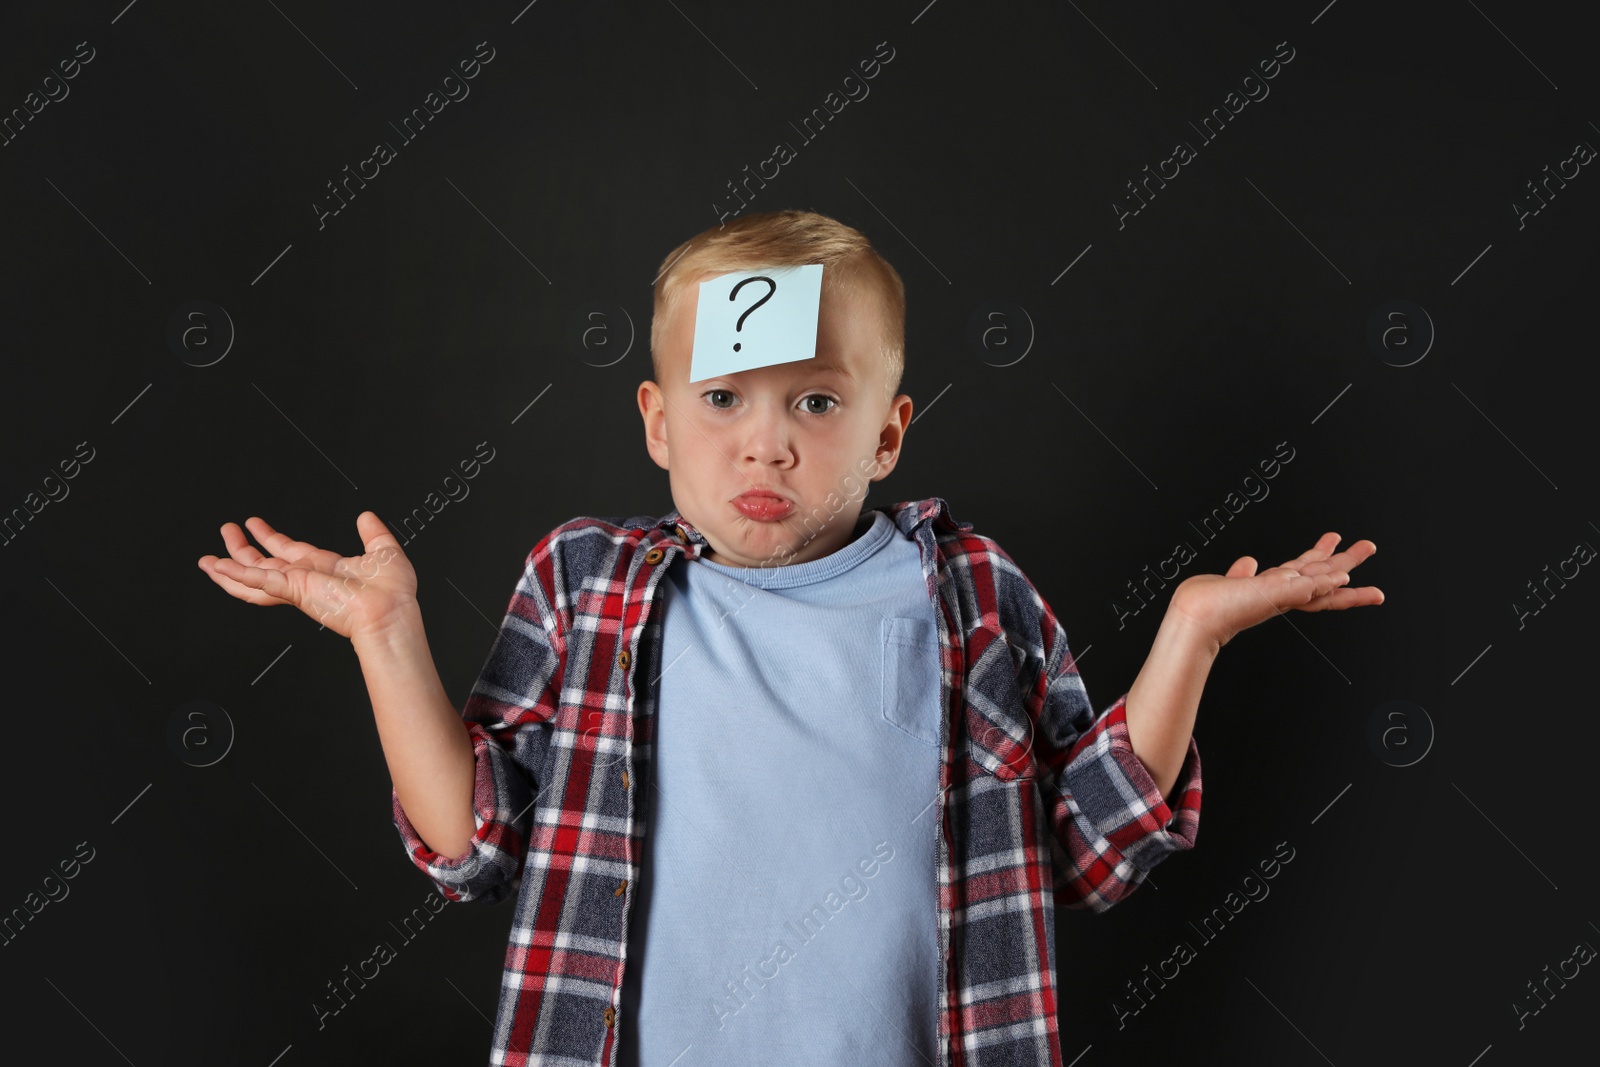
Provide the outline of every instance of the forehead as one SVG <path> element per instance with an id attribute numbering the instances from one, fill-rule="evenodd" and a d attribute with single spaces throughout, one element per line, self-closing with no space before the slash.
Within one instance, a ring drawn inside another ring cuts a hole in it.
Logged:
<path id="1" fill-rule="evenodd" d="M 805 374 L 828 369 L 841 370 L 858 385 L 871 381 L 881 360 L 882 310 L 875 292 L 823 285 L 820 304 L 815 357 L 757 368 L 739 373 Z M 677 380 L 687 380 L 691 359 L 700 282 L 727 272 L 700 273 L 682 285 L 668 311 L 662 356 L 662 375 Z"/>

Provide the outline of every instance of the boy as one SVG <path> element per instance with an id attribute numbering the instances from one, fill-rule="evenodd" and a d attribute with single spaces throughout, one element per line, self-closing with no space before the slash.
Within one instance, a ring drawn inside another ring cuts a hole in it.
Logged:
<path id="1" fill-rule="evenodd" d="M 663 518 L 571 519 L 535 545 L 483 669 L 459 717 L 443 692 L 423 635 L 414 574 L 388 529 L 369 511 L 357 518 L 367 555 L 349 560 L 280 535 L 256 518 L 252 530 L 275 558 L 261 557 L 231 522 L 222 528 L 232 559 L 199 561 L 226 590 L 255 603 L 294 603 L 354 641 L 394 783 L 393 819 L 412 859 L 452 901 L 517 899 L 493 1039 L 492 1064 L 919 1064 L 1059 1064 L 1054 905 L 1103 911 L 1126 897 L 1161 860 L 1196 843 L 1202 780 L 1192 726 L 1209 664 L 1233 635 L 1286 609 L 1317 610 L 1381 603 L 1376 588 L 1341 588 L 1375 546 L 1363 540 L 1340 554 L 1331 532 L 1297 559 L 1258 575 L 1252 557 L 1177 585 L 1146 664 L 1128 691 L 1096 716 L 1055 615 L 1003 549 L 953 517 L 940 496 L 862 511 L 864 490 L 896 466 L 913 405 L 898 389 L 903 363 L 903 283 L 859 232 L 812 212 L 753 214 L 694 237 L 667 256 L 656 286 L 651 348 L 655 377 L 637 391 L 650 455 L 669 475 L 675 508 Z M 698 282 L 734 272 L 823 264 L 815 355 L 690 381 Z"/>

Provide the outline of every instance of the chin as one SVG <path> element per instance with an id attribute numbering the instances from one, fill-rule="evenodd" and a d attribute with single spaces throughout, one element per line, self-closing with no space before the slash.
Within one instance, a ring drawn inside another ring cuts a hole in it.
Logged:
<path id="1" fill-rule="evenodd" d="M 754 556 L 758 561 L 769 560 L 773 564 L 783 563 L 803 548 L 805 539 L 796 535 L 793 530 L 776 523 L 764 523 L 742 517 L 730 531 L 734 540 L 743 543 L 747 555 Z"/>

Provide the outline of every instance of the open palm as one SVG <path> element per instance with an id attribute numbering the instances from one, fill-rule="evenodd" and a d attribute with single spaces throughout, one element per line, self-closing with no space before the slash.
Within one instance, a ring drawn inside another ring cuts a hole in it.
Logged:
<path id="1" fill-rule="evenodd" d="M 206 554 L 197 563 L 227 593 L 249 603 L 267 606 L 291 604 L 341 635 L 351 638 L 380 629 L 416 600 L 417 576 L 393 535 L 372 511 L 364 511 L 356 518 L 357 527 L 366 552 L 349 558 L 288 537 L 257 516 L 246 519 L 246 526 L 270 555 L 265 555 L 251 544 L 237 523 L 225 523 L 220 530 L 230 559 Z"/>
<path id="2" fill-rule="evenodd" d="M 1257 560 L 1245 555 L 1234 562 L 1225 575 L 1203 574 L 1187 578 L 1174 592 L 1172 607 L 1216 640 L 1219 648 L 1245 629 L 1290 610 L 1315 611 L 1338 610 L 1384 603 L 1384 594 L 1375 586 L 1349 586 L 1351 571 L 1377 551 L 1372 541 L 1361 539 L 1342 552 L 1334 552 L 1342 538 L 1330 531 L 1299 557 L 1257 573 Z"/>

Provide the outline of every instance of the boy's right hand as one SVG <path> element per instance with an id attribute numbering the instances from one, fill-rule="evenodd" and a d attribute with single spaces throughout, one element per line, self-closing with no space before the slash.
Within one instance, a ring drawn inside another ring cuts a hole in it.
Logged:
<path id="1" fill-rule="evenodd" d="M 367 552 L 351 558 L 287 537 L 256 516 L 246 520 L 246 525 L 272 556 L 267 557 L 251 545 L 238 525 L 229 521 L 220 528 L 230 559 L 206 554 L 197 563 L 230 595 L 256 605 L 292 604 L 327 627 L 350 639 L 378 633 L 416 607 L 417 578 L 394 536 L 372 511 L 363 511 L 355 521 Z"/>

